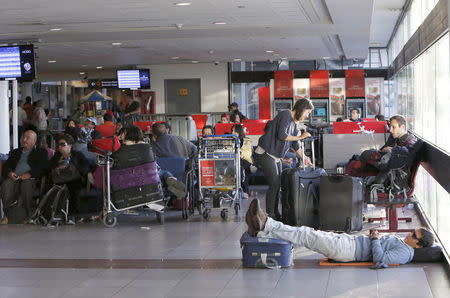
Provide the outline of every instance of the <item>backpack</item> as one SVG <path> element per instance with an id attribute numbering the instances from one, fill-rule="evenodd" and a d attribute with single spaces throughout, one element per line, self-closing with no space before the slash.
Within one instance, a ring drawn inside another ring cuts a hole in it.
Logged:
<path id="1" fill-rule="evenodd" d="M 70 193 L 66 185 L 54 185 L 42 198 L 39 203 L 38 207 L 34 213 L 31 218 L 35 221 L 35 223 L 44 225 L 58 223 L 67 223 L 68 219 L 68 209 Z"/>

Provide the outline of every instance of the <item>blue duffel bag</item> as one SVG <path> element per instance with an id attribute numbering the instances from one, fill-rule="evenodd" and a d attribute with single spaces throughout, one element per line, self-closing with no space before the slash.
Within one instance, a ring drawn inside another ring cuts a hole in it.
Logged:
<path id="1" fill-rule="evenodd" d="M 267 238 L 251 237 L 246 231 L 242 236 L 240 240 L 242 255 L 243 267 L 252 268 L 270 268 L 272 269 L 284 267 L 288 267 L 293 265 L 293 246 L 290 242 L 282 240 Z"/>

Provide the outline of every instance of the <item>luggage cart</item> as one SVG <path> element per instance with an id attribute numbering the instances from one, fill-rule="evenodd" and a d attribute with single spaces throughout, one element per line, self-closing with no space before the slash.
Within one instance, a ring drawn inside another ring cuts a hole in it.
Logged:
<path id="1" fill-rule="evenodd" d="M 164 205 L 155 204 L 159 202 L 164 202 L 163 192 L 161 182 L 159 183 L 155 192 L 149 195 L 159 196 L 159 199 L 148 201 L 142 200 L 138 203 L 133 205 L 127 204 L 121 208 L 117 206 L 114 203 L 111 198 L 111 169 L 114 163 L 113 159 L 111 156 L 114 150 L 105 150 L 96 146 L 92 146 L 91 150 L 97 154 L 97 165 L 103 167 L 103 205 L 102 220 L 105 226 L 110 227 L 114 227 L 117 223 L 117 216 L 118 214 L 127 210 L 135 209 L 141 207 L 146 206 L 151 210 L 155 212 L 157 219 L 160 224 L 164 224 Z"/>
<path id="2" fill-rule="evenodd" d="M 211 211 L 216 210 L 220 210 L 221 219 L 227 220 L 229 208 L 234 207 L 236 216 L 240 208 L 241 169 L 240 168 L 240 140 L 234 135 L 217 135 L 206 138 L 199 139 L 199 154 L 198 158 L 199 178 L 199 188 L 200 202 L 204 209 L 202 214 L 205 219 L 209 219 Z"/>

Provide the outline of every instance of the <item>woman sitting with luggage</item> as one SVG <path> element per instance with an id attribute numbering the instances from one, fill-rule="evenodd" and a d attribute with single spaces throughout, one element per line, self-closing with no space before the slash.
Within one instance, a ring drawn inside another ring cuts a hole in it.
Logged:
<path id="1" fill-rule="evenodd" d="M 300 134 L 297 128 L 298 123 L 308 118 L 314 107 L 311 101 L 306 99 L 300 99 L 294 105 L 293 110 L 283 110 L 266 126 L 264 135 L 259 138 L 258 145 L 254 153 L 253 158 L 256 165 L 263 170 L 269 184 L 269 188 L 266 194 L 266 210 L 269 216 L 279 219 L 280 215 L 278 209 L 282 167 L 281 159 L 291 146 L 295 151 L 298 157 L 302 157 L 299 141 L 310 136 L 307 132 Z M 305 156 L 305 165 L 313 165 L 309 159 Z"/>
<path id="2" fill-rule="evenodd" d="M 83 154 L 77 151 L 72 151 L 72 146 L 74 143 L 73 137 L 67 134 L 62 134 L 57 138 L 56 147 L 56 152 L 50 163 L 52 183 L 60 185 L 66 185 L 70 194 L 69 201 L 69 219 L 68 224 L 75 224 L 75 217 L 79 212 L 79 204 L 80 206 L 79 194 L 84 185 L 83 181 L 86 177 L 90 169 L 89 163 Z"/>
<path id="3" fill-rule="evenodd" d="M 250 139 L 246 135 L 243 126 L 239 124 L 232 125 L 232 134 L 238 136 L 240 143 L 240 154 L 241 176 L 241 185 L 243 192 L 243 198 L 248 200 L 249 184 L 249 176 L 251 172 L 253 165 L 252 152 L 252 147 Z M 254 172 L 257 170 L 254 168 Z"/>
<path id="4" fill-rule="evenodd" d="M 140 163 L 134 159 L 141 159 L 142 163 L 155 161 L 155 158 L 150 144 L 145 143 L 143 134 L 140 128 L 136 126 L 131 126 L 126 128 L 123 142 L 121 148 L 113 154 L 114 161 L 116 165 L 123 168 L 127 167 L 122 163 L 128 163 L 131 161 L 135 163 Z M 183 182 L 177 180 L 170 172 L 160 169 L 159 172 L 160 179 L 162 183 L 163 188 L 174 194 L 176 197 L 181 198 L 186 196 L 185 185 Z"/>

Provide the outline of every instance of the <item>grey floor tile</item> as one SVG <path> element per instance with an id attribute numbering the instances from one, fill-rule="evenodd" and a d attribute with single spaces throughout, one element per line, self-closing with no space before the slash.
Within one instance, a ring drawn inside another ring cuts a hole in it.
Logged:
<path id="1" fill-rule="evenodd" d="M 224 280 L 229 281 L 233 276 L 236 273 L 237 269 L 220 269 L 216 270 L 210 269 L 201 270 L 195 269 L 197 270 L 192 270 L 185 278 L 183 281 L 186 280 Z"/>
<path id="2" fill-rule="evenodd" d="M 327 286 L 326 297 L 342 297 L 351 296 L 356 297 L 360 296 L 365 297 L 378 297 L 378 289 L 377 272 L 373 270 L 363 269 L 347 269 L 334 269 L 330 271 L 330 277 Z"/>
<path id="3" fill-rule="evenodd" d="M 60 297 L 70 289 L 66 288 L 46 288 L 24 287 L 0 287 L 0 297 L 15 298 L 25 298 L 23 297 L 32 298 L 49 298 Z"/>
<path id="4" fill-rule="evenodd" d="M 427 280 L 425 273 L 422 268 L 389 268 L 389 270 L 378 270 L 379 294 L 381 296 L 394 296 L 415 297 L 432 297 L 432 293 Z"/>
<path id="5" fill-rule="evenodd" d="M 326 292 L 326 286 L 329 280 L 330 270 L 314 269 L 290 269 L 284 271 L 271 296 L 276 296 L 319 297 L 324 297 Z"/>
<path id="6" fill-rule="evenodd" d="M 129 278 L 91 278 L 81 283 L 80 286 L 85 288 L 90 287 L 99 288 L 121 288 L 127 285 L 132 282 L 133 279 Z"/>
<path id="7" fill-rule="evenodd" d="M 160 287 L 152 288 L 132 288 L 128 287 L 122 289 L 112 297 L 117 298 L 126 298 L 147 297 L 164 297 L 170 292 L 172 288 L 158 288 Z"/>
<path id="8" fill-rule="evenodd" d="M 83 287 L 81 288 L 75 288 L 68 291 L 64 294 L 63 298 L 72 297 L 84 297 L 88 296 L 97 297 L 111 297 L 115 294 L 119 292 L 121 289 L 120 287 L 114 287 L 116 288 L 110 287 Z"/>
<path id="9" fill-rule="evenodd" d="M 167 280 L 174 281 L 172 280 L 178 281 L 182 279 L 188 275 L 192 271 L 194 270 L 191 269 L 149 269 L 144 272 L 143 273 L 136 277 L 135 281 L 138 280 L 154 280 L 156 281 L 161 280 L 165 281 Z"/>

